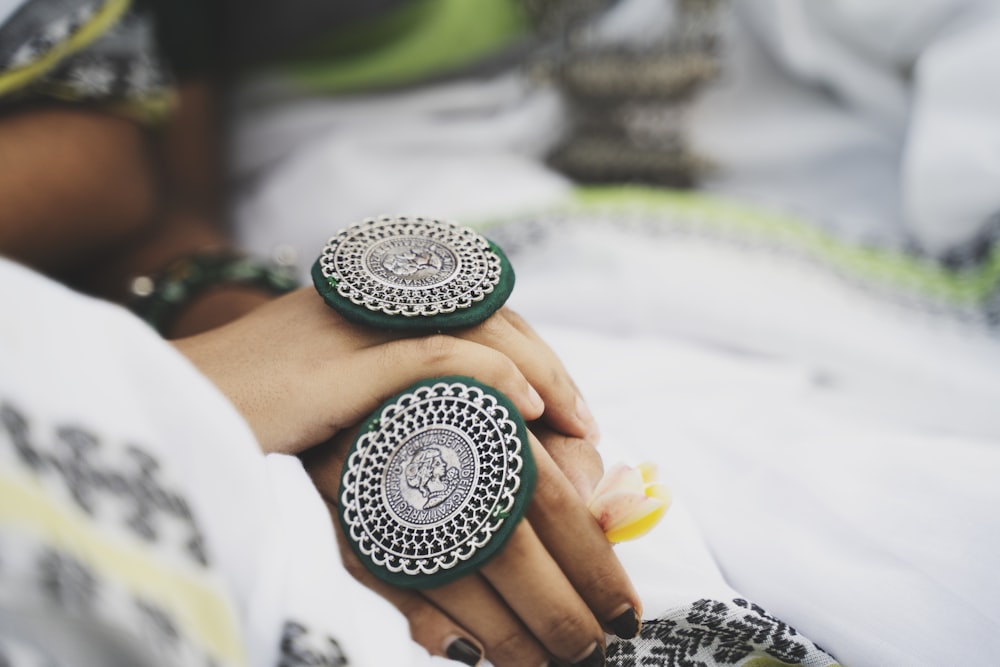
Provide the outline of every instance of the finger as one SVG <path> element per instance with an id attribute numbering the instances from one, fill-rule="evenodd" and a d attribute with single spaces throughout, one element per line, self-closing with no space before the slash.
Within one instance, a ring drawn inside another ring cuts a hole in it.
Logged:
<path id="1" fill-rule="evenodd" d="M 627 638 L 638 634 L 641 605 L 638 595 L 600 527 L 574 487 L 541 445 L 530 434 L 538 477 L 535 492 L 526 515 L 541 541 L 560 569 L 573 585 L 592 612 L 612 634 Z"/>
<path id="2" fill-rule="evenodd" d="M 481 572 L 506 603 L 530 630 L 535 637 L 559 660 L 575 665 L 604 665 L 604 632 L 584 601 L 547 551 L 528 522 L 521 521 L 499 553 L 481 568 Z"/>
<path id="3" fill-rule="evenodd" d="M 366 569 L 349 546 L 339 527 L 335 507 L 327 503 L 337 538 L 344 567 L 357 580 L 368 588 L 388 601 L 400 611 L 407 620 L 412 639 L 433 655 L 444 657 L 469 665 L 478 665 L 484 657 L 484 649 L 472 633 L 451 618 L 427 598 L 416 592 L 392 586 L 380 580 Z"/>
<path id="4" fill-rule="evenodd" d="M 444 586 L 426 590 L 421 593 L 451 619 L 457 619 L 466 631 L 465 636 L 458 632 L 457 637 L 469 639 L 484 648 L 486 656 L 496 667 L 545 664 L 550 655 L 485 580 L 478 575 L 469 575 Z M 436 642 L 448 637 L 444 632 L 444 625 L 410 598 L 417 593 L 392 587 L 378 579 L 366 569 L 346 542 L 341 530 L 335 508 L 340 482 L 340 473 L 346 454 L 346 443 L 353 439 L 353 434 L 346 434 L 333 441 L 312 449 L 301 455 L 314 484 L 327 501 L 337 533 L 345 566 L 360 581 L 389 600 L 409 618 L 416 617 L 421 627 L 415 628 L 411 619 L 411 633 L 416 641 L 432 652 Z"/>
<path id="5" fill-rule="evenodd" d="M 499 350 L 513 360 L 536 389 L 545 403 L 544 421 L 557 431 L 589 440 L 595 445 L 599 438 L 599 430 L 595 421 L 573 380 L 556 354 L 519 315 L 507 308 L 503 308 L 478 326 L 470 328 L 463 333 L 469 339 Z"/>
<path id="6" fill-rule="evenodd" d="M 452 618 L 459 620 L 484 646 L 486 657 L 497 667 L 517 667 L 549 664 L 549 653 L 535 638 L 530 630 L 523 624 L 489 584 L 478 574 L 469 575 L 443 586 L 425 590 L 423 594 Z"/>
<path id="7" fill-rule="evenodd" d="M 338 502 L 341 478 L 341 473 L 347 454 L 348 449 L 358 430 L 356 429 L 341 433 L 331 440 L 306 450 L 298 455 L 317 490 L 327 503 L 336 506 Z"/>
<path id="8" fill-rule="evenodd" d="M 298 380 L 310 385 L 307 391 L 299 391 L 303 398 L 295 407 L 301 418 L 289 417 L 287 424 L 308 423 L 313 414 L 328 414 L 337 416 L 317 426 L 315 432 L 284 438 L 288 442 L 321 442 L 343 428 L 358 422 L 378 408 L 384 401 L 418 381 L 437 376 L 459 375 L 468 376 L 505 394 L 526 419 L 536 419 L 544 411 L 544 402 L 512 360 L 501 352 L 476 342 L 446 335 L 433 335 L 425 337 L 394 340 L 361 349 L 346 357 L 340 356 L 326 360 L 320 358 L 315 360 L 316 368 Z"/>
<path id="9" fill-rule="evenodd" d="M 529 429 L 538 439 L 555 464 L 576 490 L 580 498 L 588 503 L 593 492 L 604 473 L 603 461 L 599 451 L 590 443 L 582 439 L 565 435 L 552 430 L 540 421 L 535 421 L 528 425 Z"/>

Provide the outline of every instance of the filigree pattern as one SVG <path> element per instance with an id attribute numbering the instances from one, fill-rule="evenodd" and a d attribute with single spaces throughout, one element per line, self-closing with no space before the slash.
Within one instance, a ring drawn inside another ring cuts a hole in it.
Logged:
<path id="1" fill-rule="evenodd" d="M 486 239 L 470 229 L 449 222 L 430 219 L 385 216 L 376 219 L 370 218 L 349 227 L 328 241 L 320 260 L 323 275 L 341 296 L 372 311 L 405 316 L 431 316 L 468 308 L 492 293 L 500 281 L 501 263 Z"/>
<path id="2" fill-rule="evenodd" d="M 461 382 L 438 382 L 403 394 L 379 413 L 377 427 L 359 437 L 346 462 L 340 499 L 342 515 L 349 537 L 371 563 L 392 573 L 428 575 L 447 570 L 474 557 L 498 532 L 512 512 L 522 483 L 523 445 L 511 413 L 487 390 Z"/>

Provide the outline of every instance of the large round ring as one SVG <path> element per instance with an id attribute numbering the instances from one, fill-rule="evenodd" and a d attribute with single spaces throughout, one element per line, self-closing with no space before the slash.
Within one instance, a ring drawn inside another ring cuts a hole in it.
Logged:
<path id="1" fill-rule="evenodd" d="M 351 321 L 376 327 L 421 332 L 467 327 L 483 321 L 503 305 L 513 288 L 514 274 L 508 260 L 499 248 L 471 229 L 450 222 L 418 217 L 396 217 L 382 216 L 351 225 L 329 240 L 312 269 L 313 282 L 327 304 Z"/>
<path id="2" fill-rule="evenodd" d="M 341 475 L 339 514 L 342 527 L 355 553 L 372 573 L 391 584 L 414 588 L 442 585 L 478 568 L 499 551 L 523 515 L 534 487 L 536 474 L 525 425 L 516 409 L 504 395 L 467 377 L 451 376 L 421 381 L 385 403 L 362 428 L 349 453 Z"/>

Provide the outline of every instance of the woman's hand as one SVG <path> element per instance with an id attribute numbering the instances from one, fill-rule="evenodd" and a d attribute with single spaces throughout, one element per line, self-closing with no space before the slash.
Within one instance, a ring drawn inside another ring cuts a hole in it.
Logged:
<path id="1" fill-rule="evenodd" d="M 531 438 L 538 471 L 536 493 L 525 518 L 503 550 L 478 573 L 433 590 L 416 593 L 386 586 L 368 574 L 347 548 L 344 560 L 358 578 L 396 604 L 410 620 L 415 639 L 438 655 L 457 637 L 469 639 L 499 665 L 540 664 L 551 656 L 568 663 L 603 664 L 603 627 L 627 636 L 638 630 L 638 598 L 585 502 L 603 469 L 592 440 L 597 430 L 578 406 L 582 403 L 575 386 L 553 352 L 514 313 L 503 309 L 482 324 L 453 334 L 409 338 L 352 324 L 330 309 L 313 290 L 306 288 L 281 297 L 222 327 L 174 343 L 176 347 L 222 390 L 245 416 L 265 452 L 301 453 L 323 442 L 304 456 L 316 485 L 328 500 L 336 499 L 347 431 L 389 398 L 423 378 L 458 374 L 469 376 L 506 394 L 544 442 Z"/>
<path id="2" fill-rule="evenodd" d="M 546 408 L 541 420 L 552 431 L 596 445 L 600 437 L 597 425 L 578 389 L 556 354 L 520 315 L 507 308 L 502 309 L 479 325 L 458 332 L 463 338 L 486 345 L 507 355 L 517 366 L 542 397 Z"/>
<path id="3" fill-rule="evenodd" d="M 604 665 L 604 631 L 630 638 L 639 632 L 640 601 L 610 545 L 576 489 L 535 436 L 529 436 L 537 468 L 537 484 L 530 508 L 504 548 L 478 572 L 443 586 L 419 591 L 394 587 L 374 577 L 345 543 L 336 515 L 341 470 L 351 434 L 347 433 L 307 453 L 303 458 L 310 475 L 329 505 L 347 569 L 360 581 L 395 605 L 408 619 L 413 638 L 431 653 L 473 663 L 484 654 L 497 667 L 547 664 L 552 659 L 570 665 Z M 593 450 L 590 444 L 545 431 L 545 438 L 555 440 L 553 450 L 566 455 L 578 447 Z"/>
<path id="4" fill-rule="evenodd" d="M 326 440 L 363 419 L 388 398 L 423 378 L 448 375 L 467 375 L 501 391 L 509 397 L 526 420 L 542 419 L 556 431 L 573 436 L 596 438 L 596 429 L 574 384 L 556 356 L 518 316 L 504 308 L 480 325 L 454 333 L 409 338 L 352 324 L 330 309 L 311 288 L 304 288 L 262 306 L 225 326 L 174 342 L 175 346 L 224 392 L 246 418 L 265 452 L 297 453 Z"/>

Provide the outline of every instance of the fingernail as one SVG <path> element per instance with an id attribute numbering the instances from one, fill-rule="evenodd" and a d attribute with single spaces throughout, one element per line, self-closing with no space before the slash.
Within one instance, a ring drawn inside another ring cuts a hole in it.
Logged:
<path id="1" fill-rule="evenodd" d="M 595 440 L 599 435 L 599 429 L 595 420 L 586 403 L 579 394 L 576 399 L 576 410 L 578 419 L 582 424 L 588 436 L 594 436 Z"/>
<path id="2" fill-rule="evenodd" d="M 544 401 L 535 389 L 534 387 L 529 384 L 529 400 L 533 407 L 535 409 L 539 412 L 543 412 L 545 407 Z"/>
<path id="3" fill-rule="evenodd" d="M 638 635 L 640 628 L 639 620 L 635 609 L 630 607 L 624 612 L 607 623 L 617 637 L 624 639 L 631 639 Z"/>
<path id="4" fill-rule="evenodd" d="M 595 642 L 592 650 L 589 651 L 583 659 L 576 661 L 571 664 L 571 667 L 603 667 L 605 664 L 605 656 L 603 646 Z"/>
<path id="5" fill-rule="evenodd" d="M 461 638 L 456 638 L 448 644 L 446 650 L 446 656 L 450 659 L 467 665 L 474 666 L 479 664 L 483 657 L 481 649 L 467 639 Z"/>

